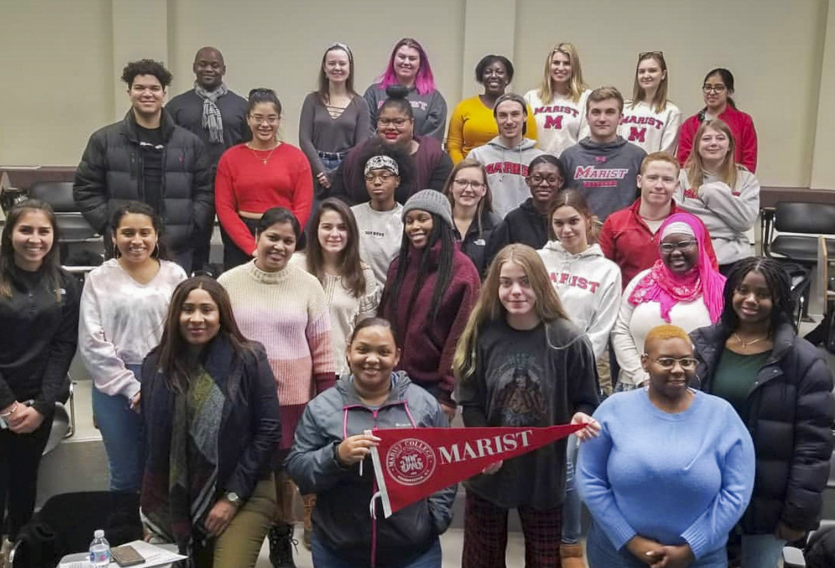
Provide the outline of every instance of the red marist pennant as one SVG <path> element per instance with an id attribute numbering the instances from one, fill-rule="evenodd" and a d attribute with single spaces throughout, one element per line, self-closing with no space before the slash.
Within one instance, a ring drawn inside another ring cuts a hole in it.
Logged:
<path id="1" fill-rule="evenodd" d="M 472 428 L 441 428 L 387 429 L 375 430 L 372 434 L 382 439 L 377 447 L 372 448 L 372 456 L 377 483 L 382 501 L 385 517 L 442 489 L 478 474 L 489 465 L 521 455 L 568 436 L 580 429 L 584 425 L 563 425 L 540 428 L 496 427 Z"/>

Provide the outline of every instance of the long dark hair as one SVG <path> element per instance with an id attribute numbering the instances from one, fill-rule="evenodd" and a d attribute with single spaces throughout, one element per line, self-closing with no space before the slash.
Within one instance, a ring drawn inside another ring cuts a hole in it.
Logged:
<path id="1" fill-rule="evenodd" d="M 733 332 L 739 326 L 739 319 L 733 308 L 733 295 L 744 279 L 751 272 L 757 272 L 763 276 L 771 294 L 772 308 L 769 333 L 773 334 L 777 327 L 784 323 L 789 323 L 794 327 L 792 314 L 794 306 L 791 296 L 791 286 L 788 274 L 782 267 L 778 261 L 769 258 L 749 257 L 735 263 L 727 279 L 724 289 L 724 307 L 720 319 L 721 323 L 728 333 Z"/>
<path id="2" fill-rule="evenodd" d="M 143 215 L 151 219 L 152 225 L 157 236 L 157 245 L 151 256 L 156 259 L 169 259 L 166 248 L 162 241 L 162 237 L 164 226 L 160 217 L 152 207 L 144 203 L 136 201 L 131 201 L 126 204 L 116 209 L 110 219 L 110 224 L 111 236 L 115 239 L 116 234 L 123 217 L 129 214 L 136 214 Z M 121 254 L 117 246 L 114 244 L 113 249 L 114 257 L 118 258 Z"/>
<path id="3" fill-rule="evenodd" d="M 180 318 L 183 305 L 191 292 L 196 289 L 204 289 L 218 306 L 220 321 L 220 329 L 218 333 L 227 339 L 237 355 L 250 349 L 250 345 L 239 329 L 233 313 L 229 296 L 225 289 L 215 280 L 207 276 L 196 276 L 181 282 L 174 291 L 169 306 L 162 337 L 158 349 L 159 356 L 156 368 L 163 373 L 168 388 L 173 392 L 184 393 L 187 389 L 189 372 L 192 370 L 185 355 L 189 351 L 180 329 Z"/>
<path id="4" fill-rule="evenodd" d="M 433 227 L 426 245 L 422 250 L 412 249 L 404 228 L 399 255 L 399 262 L 391 287 L 391 293 L 387 296 L 391 306 L 391 320 L 394 324 L 396 343 L 402 344 L 404 330 L 399 329 L 397 323 L 397 316 L 400 294 L 409 264 L 417 261 L 419 265 L 419 276 L 413 290 L 407 306 L 407 313 L 411 316 L 415 301 L 429 275 L 429 265 L 431 254 L 431 250 L 437 242 L 442 242 L 438 261 L 437 276 L 432 297 L 432 303 L 431 324 L 435 322 L 441 304 L 441 300 L 452 279 L 453 257 L 455 249 L 455 236 L 452 228 L 448 223 L 435 213 L 428 212 L 433 220 Z M 410 258 L 410 249 L 413 254 L 419 258 Z"/>
<path id="5" fill-rule="evenodd" d="M 51 206 L 43 201 L 35 199 L 28 199 L 14 205 L 7 215 L 0 240 L 0 296 L 7 298 L 12 298 L 11 275 L 15 265 L 12 238 L 12 233 L 23 214 L 35 211 L 42 211 L 46 216 L 52 228 L 53 236 L 53 242 L 52 246 L 43 259 L 40 270 L 45 276 L 50 287 L 55 293 L 56 301 L 60 301 L 61 275 L 59 245 L 59 231 L 55 214 Z M 11 329 L 6 331 L 11 333 Z"/>
<path id="6" fill-rule="evenodd" d="M 346 225 L 347 233 L 347 243 L 340 255 L 340 268 L 342 284 L 357 298 L 365 294 L 367 289 L 367 284 L 363 271 L 359 250 L 359 233 L 356 220 L 350 208 L 341 200 L 332 197 L 323 200 L 311 219 L 311 233 L 306 253 L 306 263 L 308 272 L 312 274 L 324 285 L 326 275 L 324 267 L 324 256 L 318 236 L 318 230 L 322 215 L 326 211 L 335 211 Z"/>

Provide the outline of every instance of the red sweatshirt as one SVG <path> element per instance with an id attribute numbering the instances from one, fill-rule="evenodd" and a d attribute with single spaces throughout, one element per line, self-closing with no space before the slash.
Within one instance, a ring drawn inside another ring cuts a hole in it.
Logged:
<path id="1" fill-rule="evenodd" d="M 622 275 L 622 285 L 624 289 L 637 274 L 651 267 L 660 257 L 658 247 L 660 243 L 660 231 L 653 234 L 639 214 L 641 199 L 639 198 L 629 207 L 609 215 L 603 225 L 598 241 L 605 256 L 614 262 L 620 267 Z M 704 243 L 714 268 L 718 268 L 714 250 L 710 238 L 706 238 Z M 670 215 L 683 212 L 672 201 Z M 705 234 L 709 237 L 709 233 L 705 227 Z"/>
<path id="2" fill-rule="evenodd" d="M 729 104 L 719 118 L 728 124 L 733 136 L 736 145 L 735 156 L 736 163 L 743 165 L 751 172 L 755 173 L 757 162 L 757 155 L 758 151 L 756 131 L 751 116 L 734 108 Z M 692 151 L 695 135 L 701 123 L 700 116 L 701 111 L 685 120 L 681 128 L 677 157 L 682 167 Z"/>
<path id="3" fill-rule="evenodd" d="M 313 180 L 309 162 L 300 149 L 282 142 L 271 154 L 261 151 L 255 152 L 244 144 L 234 146 L 225 152 L 219 161 L 215 183 L 215 200 L 217 216 L 222 227 L 240 249 L 248 255 L 255 250 L 255 239 L 238 215 L 238 211 L 262 213 L 271 208 L 279 206 L 290 209 L 303 229 L 311 212 L 313 197 Z M 262 160 L 269 156 L 266 165 Z"/>
<path id="4" fill-rule="evenodd" d="M 410 246 L 407 260 L 409 264 L 397 298 L 391 298 L 391 289 L 401 258 L 396 258 L 390 266 L 380 306 L 380 316 L 392 321 L 398 333 L 398 344 L 401 349 L 401 358 L 398 368 L 406 371 L 411 380 L 434 394 L 445 404 L 454 406 L 451 396 L 455 381 L 452 372 L 452 365 L 455 348 L 478 298 L 481 284 L 478 272 L 470 259 L 459 250 L 457 244 L 453 256 L 452 279 L 440 302 L 435 322 L 431 322 L 434 305 L 432 299 L 438 274 L 438 260 L 441 242 L 437 242 L 431 249 L 427 275 L 409 313 L 408 309 L 414 288 L 419 278 L 419 266 L 423 252 Z M 397 302 L 397 319 L 393 321 L 392 302 Z"/>

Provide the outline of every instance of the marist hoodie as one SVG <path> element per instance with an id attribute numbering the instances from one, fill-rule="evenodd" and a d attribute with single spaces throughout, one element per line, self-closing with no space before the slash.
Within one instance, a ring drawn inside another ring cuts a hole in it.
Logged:
<path id="1" fill-rule="evenodd" d="M 576 255 L 567 252 L 559 241 L 550 241 L 538 252 L 545 265 L 550 279 L 572 321 L 587 335 L 592 345 L 595 356 L 599 358 L 606 349 L 611 331 L 617 318 L 621 300 L 621 272 L 616 264 L 605 257 L 599 245 L 595 244 L 590 246 L 584 251 Z"/>
<path id="2" fill-rule="evenodd" d="M 587 200 L 592 212 L 603 222 L 609 214 L 631 205 L 638 196 L 637 177 L 646 152 L 636 145 L 629 143 L 621 136 L 617 136 L 616 140 L 606 143 L 597 143 L 587 137 L 564 151 L 561 156 L 568 177 L 567 184 L 580 190 Z"/>
<path id="3" fill-rule="evenodd" d="M 503 218 L 512 210 L 520 206 L 530 195 L 530 191 L 525 182 L 530 162 L 544 152 L 536 148 L 534 140 L 524 138 L 520 144 L 514 148 L 509 148 L 502 143 L 501 139 L 498 135 L 487 144 L 472 150 L 468 157 L 476 160 L 485 166 L 488 176 L 488 182 L 492 195 L 492 201 L 494 212 Z"/>

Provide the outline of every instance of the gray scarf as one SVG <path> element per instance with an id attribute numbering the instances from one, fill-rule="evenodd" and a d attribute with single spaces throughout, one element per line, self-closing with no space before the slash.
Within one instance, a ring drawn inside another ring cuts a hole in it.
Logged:
<path id="1" fill-rule="evenodd" d="M 223 143 L 223 128 L 221 112 L 216 104 L 217 99 L 227 93 L 228 89 L 224 82 L 213 91 L 208 91 L 204 89 L 195 82 L 194 90 L 203 100 L 202 127 L 208 130 L 210 143 Z"/>

